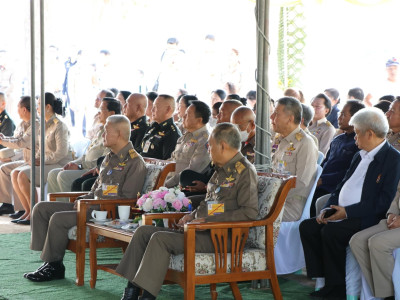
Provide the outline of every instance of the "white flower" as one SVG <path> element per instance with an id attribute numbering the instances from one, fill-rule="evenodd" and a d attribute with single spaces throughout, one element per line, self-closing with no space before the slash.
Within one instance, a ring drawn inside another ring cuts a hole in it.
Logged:
<path id="1" fill-rule="evenodd" d="M 148 198 L 144 204 L 142 205 L 142 209 L 147 212 L 151 211 L 152 208 L 153 210 L 153 199 L 149 198 Z"/>
<path id="2" fill-rule="evenodd" d="M 170 193 L 174 193 L 175 191 L 175 189 L 174 188 L 170 188 L 169 191 Z"/>
<path id="3" fill-rule="evenodd" d="M 186 195 L 182 192 L 179 192 L 177 195 L 177 199 L 182 200 L 185 196 Z"/>
<path id="4" fill-rule="evenodd" d="M 164 196 L 164 200 L 167 202 L 172 203 L 176 198 L 175 194 L 172 191 L 172 193 L 170 192 Z"/>
<path id="5" fill-rule="evenodd" d="M 178 188 L 176 188 L 174 192 L 175 192 L 175 194 L 179 195 L 177 194 L 181 193 L 180 189 Z"/>
<path id="6" fill-rule="evenodd" d="M 158 189 L 161 191 L 165 191 L 169 189 L 167 188 L 163 186 Z"/>

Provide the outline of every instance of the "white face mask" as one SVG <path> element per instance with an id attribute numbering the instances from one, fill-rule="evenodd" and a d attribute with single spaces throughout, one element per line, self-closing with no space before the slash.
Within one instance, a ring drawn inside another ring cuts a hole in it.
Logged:
<path id="1" fill-rule="evenodd" d="M 214 128 L 215 127 L 217 123 L 217 119 L 215 118 L 210 118 L 209 122 L 209 126 L 212 128 Z"/>
<path id="2" fill-rule="evenodd" d="M 248 125 L 247 125 L 245 130 L 241 131 L 239 125 L 236 124 L 237 127 L 239 131 L 241 139 L 241 142 L 245 142 L 247 141 L 249 136 L 249 132 L 247 132 L 247 129 Z"/>
<path id="3" fill-rule="evenodd" d="M 248 130 L 243 130 L 245 131 L 240 131 L 241 142 L 245 142 L 247 141 L 249 136 L 249 132 L 246 131 Z"/>

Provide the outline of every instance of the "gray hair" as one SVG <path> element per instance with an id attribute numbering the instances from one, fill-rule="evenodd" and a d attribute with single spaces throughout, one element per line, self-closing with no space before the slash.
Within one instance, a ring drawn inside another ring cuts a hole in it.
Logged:
<path id="1" fill-rule="evenodd" d="M 378 138 L 385 138 L 389 129 L 389 125 L 386 117 L 383 112 L 379 109 L 374 107 L 366 108 L 360 110 L 354 114 L 350 120 L 349 125 L 354 126 L 354 128 L 358 130 L 364 134 L 368 130 L 372 130 Z"/>
<path id="2" fill-rule="evenodd" d="M 229 145 L 232 149 L 235 149 L 240 150 L 241 148 L 241 139 L 239 131 L 235 124 L 228 123 L 227 122 L 223 123 L 217 124 L 213 131 L 212 131 L 211 135 L 219 145 L 222 141 L 223 141 Z"/>
<path id="3" fill-rule="evenodd" d="M 314 114 L 314 110 L 309 106 L 307 105 L 302 103 L 301 106 L 302 106 L 303 118 L 303 125 L 307 127 L 313 118 Z"/>
<path id="4" fill-rule="evenodd" d="M 112 123 L 120 133 L 124 140 L 129 141 L 131 132 L 130 124 L 131 125 L 129 120 L 126 116 L 122 115 L 112 115 L 108 117 L 107 120 L 108 123 Z"/>
<path id="5" fill-rule="evenodd" d="M 294 118 L 294 123 L 298 126 L 301 122 L 303 111 L 301 104 L 299 100 L 293 97 L 285 97 L 278 99 L 277 104 L 278 105 L 283 105 L 284 107 L 284 112 L 289 114 L 293 116 Z"/>

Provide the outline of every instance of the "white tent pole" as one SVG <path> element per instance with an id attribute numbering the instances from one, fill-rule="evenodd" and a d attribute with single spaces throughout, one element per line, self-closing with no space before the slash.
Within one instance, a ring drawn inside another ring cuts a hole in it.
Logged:
<path id="1" fill-rule="evenodd" d="M 35 188 L 35 152 L 36 138 L 37 138 L 35 134 L 36 130 L 36 124 L 35 122 L 36 118 L 35 83 L 36 78 L 35 77 L 35 10 L 34 8 L 35 4 L 35 0 L 30 0 L 30 30 L 31 52 L 31 103 L 30 108 L 31 106 L 31 127 L 32 131 L 31 146 L 32 151 L 31 152 L 31 169 L 30 173 L 31 183 L 30 189 L 31 191 L 30 196 L 31 194 L 31 208 L 33 209 L 35 202 L 36 189 Z"/>
<path id="2" fill-rule="evenodd" d="M 256 5 L 257 31 L 257 74 L 256 78 L 257 84 L 257 93 L 256 138 L 256 163 L 258 170 L 267 170 L 271 164 L 271 140 L 269 116 L 270 116 L 270 100 L 268 86 L 268 69 L 269 47 L 269 43 L 268 39 L 269 33 L 269 8 L 270 4 L 269 0 L 257 0 Z"/>

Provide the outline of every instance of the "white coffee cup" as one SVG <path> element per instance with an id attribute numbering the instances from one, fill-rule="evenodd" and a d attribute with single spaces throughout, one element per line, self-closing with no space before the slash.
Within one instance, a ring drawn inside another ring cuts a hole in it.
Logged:
<path id="1" fill-rule="evenodd" d="M 99 221 L 101 221 L 106 220 L 108 211 L 101 211 L 93 210 L 91 215 L 92 217 L 93 218 Z"/>
<path id="2" fill-rule="evenodd" d="M 119 219 L 123 221 L 127 221 L 129 219 L 131 207 L 129 206 L 118 206 L 118 209 Z"/>

